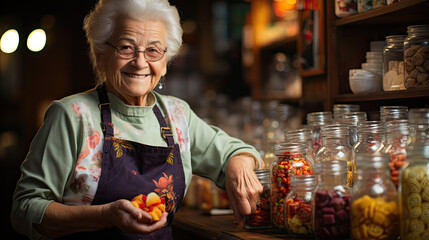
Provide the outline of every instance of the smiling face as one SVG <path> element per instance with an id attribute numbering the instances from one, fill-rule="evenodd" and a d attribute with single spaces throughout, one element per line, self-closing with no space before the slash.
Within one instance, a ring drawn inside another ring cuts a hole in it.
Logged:
<path id="1" fill-rule="evenodd" d="M 122 99 L 126 104 L 133 105 L 142 106 L 146 105 L 146 99 L 149 92 L 154 89 L 162 76 L 166 74 L 166 67 L 167 63 L 166 56 L 155 62 L 151 62 L 146 59 L 143 52 L 139 52 L 136 58 L 128 59 L 124 59 L 118 56 L 117 51 L 111 47 L 107 47 L 105 52 L 97 56 L 97 68 L 106 74 L 106 84 L 107 90 Z M 120 18 L 117 23 L 115 30 L 108 42 L 116 47 L 133 46 L 141 51 L 147 48 L 156 46 L 161 49 L 166 49 L 166 28 L 164 22 L 153 20 L 146 20 L 142 21 L 126 18 Z"/>

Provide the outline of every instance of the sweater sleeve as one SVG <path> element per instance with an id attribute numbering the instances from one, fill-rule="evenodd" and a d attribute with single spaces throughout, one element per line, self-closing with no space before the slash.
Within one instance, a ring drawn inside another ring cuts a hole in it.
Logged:
<path id="1" fill-rule="evenodd" d="M 64 189 L 68 181 L 71 177 L 72 170 L 74 166 L 78 148 L 72 119 L 68 113 L 66 108 L 59 102 L 53 102 L 46 112 L 43 124 L 31 143 L 29 151 L 21 166 L 21 177 L 17 184 L 13 197 L 13 201 L 11 215 L 11 222 L 14 228 L 31 239 L 39 239 L 41 236 L 33 229 L 32 224 L 41 222 L 45 211 L 48 205 L 52 201 L 61 202 Z"/>
<path id="2" fill-rule="evenodd" d="M 257 161 L 256 166 L 262 166 L 262 160 L 259 154 L 254 147 L 245 143 L 241 140 L 230 136 L 218 127 L 209 125 L 201 119 L 193 112 L 190 110 L 188 117 L 191 143 L 192 167 L 193 173 L 210 179 L 215 182 L 217 186 L 224 189 L 225 187 L 225 172 L 228 161 L 234 156 L 244 154 L 252 157 Z"/>

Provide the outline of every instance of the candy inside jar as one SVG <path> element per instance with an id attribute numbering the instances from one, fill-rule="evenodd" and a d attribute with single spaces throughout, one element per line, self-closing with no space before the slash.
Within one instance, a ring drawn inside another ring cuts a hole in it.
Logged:
<path id="1" fill-rule="evenodd" d="M 316 184 L 316 180 L 315 175 L 294 175 L 290 177 L 291 181 L 291 190 L 286 198 L 285 205 L 285 214 L 286 218 L 285 225 L 287 231 L 291 236 L 302 237 L 310 237 L 313 233 L 312 204 L 312 192 Z"/>
<path id="2" fill-rule="evenodd" d="M 271 201 L 270 212 L 272 225 L 275 230 L 282 232 L 285 230 L 284 225 L 285 227 L 284 205 L 285 199 L 290 190 L 290 176 L 295 175 L 314 175 L 313 169 L 310 163 L 306 159 L 306 145 L 297 143 L 281 143 L 274 146 L 276 160 L 272 163 L 270 171 L 271 175 L 270 182 L 271 193 L 270 191 Z"/>
<path id="3" fill-rule="evenodd" d="M 250 215 L 244 217 L 244 228 L 249 229 L 254 229 L 271 228 L 270 207 L 270 169 L 264 169 L 262 170 L 256 170 L 255 173 L 262 186 L 263 186 L 263 190 L 260 196 L 260 200 L 254 213 Z"/>

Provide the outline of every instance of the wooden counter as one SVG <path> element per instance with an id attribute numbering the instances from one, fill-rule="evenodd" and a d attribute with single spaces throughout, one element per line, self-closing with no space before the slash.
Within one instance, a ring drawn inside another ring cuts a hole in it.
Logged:
<path id="1" fill-rule="evenodd" d="M 175 240 L 188 239 L 226 239 L 230 240 L 245 239 L 266 239 L 275 240 L 279 239 L 302 240 L 307 240 L 313 238 L 290 238 L 283 234 L 276 233 L 271 229 L 249 230 L 240 228 L 235 222 L 234 216 L 232 215 L 211 216 L 201 211 L 182 207 L 177 211 L 173 224 L 173 237 Z"/>

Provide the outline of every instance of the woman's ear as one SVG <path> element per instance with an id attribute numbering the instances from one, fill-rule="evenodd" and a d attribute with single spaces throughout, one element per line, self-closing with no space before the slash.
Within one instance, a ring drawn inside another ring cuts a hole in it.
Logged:
<path id="1" fill-rule="evenodd" d="M 100 53 L 99 53 L 95 55 L 97 56 L 96 57 L 95 61 L 96 67 L 98 71 L 103 72 L 105 71 L 106 67 L 105 55 L 104 55 Z"/>

